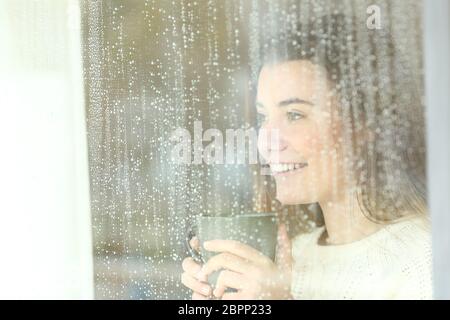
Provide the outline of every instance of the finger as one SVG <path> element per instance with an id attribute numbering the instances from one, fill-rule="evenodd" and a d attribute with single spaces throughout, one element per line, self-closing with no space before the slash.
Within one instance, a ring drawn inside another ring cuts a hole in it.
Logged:
<path id="1" fill-rule="evenodd" d="M 194 276 L 201 270 L 201 265 L 195 261 L 192 257 L 188 257 L 184 259 L 182 263 L 182 269 L 186 272 Z"/>
<path id="2" fill-rule="evenodd" d="M 193 292 L 192 296 L 192 300 L 208 300 L 208 297 L 203 295 L 196 292 Z"/>
<path id="3" fill-rule="evenodd" d="M 257 264 L 262 264 L 269 263 L 272 261 L 259 251 L 250 246 L 234 240 L 211 240 L 204 243 L 204 248 L 209 251 L 220 252 L 228 252 L 251 261 Z"/>
<path id="4" fill-rule="evenodd" d="M 280 224 L 278 230 L 277 244 L 277 248 L 276 261 L 278 266 L 283 270 L 290 269 L 292 265 L 292 247 L 291 242 L 288 235 L 286 225 L 284 224 Z"/>
<path id="5" fill-rule="evenodd" d="M 233 292 L 231 293 L 224 293 L 222 297 L 222 300 L 244 300 L 244 298 L 241 292 Z"/>
<path id="6" fill-rule="evenodd" d="M 199 274 L 201 276 L 206 276 L 212 273 L 221 269 L 226 269 L 240 273 L 244 274 L 251 273 L 254 269 L 252 264 L 248 261 L 242 258 L 227 252 L 221 253 L 209 259 L 203 266 Z"/>
<path id="7" fill-rule="evenodd" d="M 183 260 L 182 265 L 183 270 L 200 281 L 207 282 L 207 278 L 205 274 L 200 273 L 202 266 L 202 265 L 198 263 L 191 257 L 188 257 Z"/>
<path id="8" fill-rule="evenodd" d="M 207 296 L 209 296 L 212 292 L 212 288 L 207 284 L 199 281 L 189 274 L 185 272 L 184 272 L 181 277 L 181 281 L 183 285 L 197 293 Z"/>
<path id="9" fill-rule="evenodd" d="M 242 289 L 242 285 L 245 281 L 244 276 L 241 274 L 232 271 L 226 270 L 224 270 L 220 272 L 220 273 L 217 280 L 215 289 L 214 289 L 213 293 L 216 297 L 221 298 L 227 288 L 231 288 L 235 289 L 240 290 Z"/>
<path id="10" fill-rule="evenodd" d="M 189 244 L 191 247 L 193 249 L 198 252 L 199 252 L 200 245 L 200 241 L 199 241 L 198 237 L 194 236 L 194 237 L 190 239 Z"/>

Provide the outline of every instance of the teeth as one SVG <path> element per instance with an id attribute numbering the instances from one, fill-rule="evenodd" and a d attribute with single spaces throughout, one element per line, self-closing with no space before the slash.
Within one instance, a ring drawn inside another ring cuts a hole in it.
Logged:
<path id="1" fill-rule="evenodd" d="M 296 163 L 294 164 L 271 164 L 270 166 L 271 170 L 275 173 L 278 173 L 290 171 L 300 168 L 304 167 L 307 164 L 300 163 Z"/>

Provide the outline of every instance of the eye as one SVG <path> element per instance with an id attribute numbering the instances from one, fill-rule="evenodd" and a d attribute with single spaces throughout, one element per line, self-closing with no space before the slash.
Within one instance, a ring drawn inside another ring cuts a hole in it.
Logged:
<path id="1" fill-rule="evenodd" d="M 287 117 L 289 121 L 294 121 L 299 120 L 306 117 L 305 116 L 303 113 L 296 111 L 290 111 L 288 112 L 287 113 Z"/>

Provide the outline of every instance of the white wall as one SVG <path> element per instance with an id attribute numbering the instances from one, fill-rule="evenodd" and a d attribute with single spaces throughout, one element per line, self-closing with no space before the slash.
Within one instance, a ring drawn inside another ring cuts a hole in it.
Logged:
<path id="1" fill-rule="evenodd" d="M 0 0 L 0 144 L 2 149 L 0 161 L 0 298 L 37 298 L 76 299 L 93 297 L 93 278 L 89 199 L 87 149 L 85 127 L 78 0 Z"/>
<path id="2" fill-rule="evenodd" d="M 432 217 L 433 239 L 434 278 L 435 299 L 450 299 L 450 65 L 449 61 L 450 57 L 450 8 L 448 0 L 425 0 L 424 4 L 425 12 L 424 17 L 425 71 L 426 89 L 428 161 L 428 199 Z"/>

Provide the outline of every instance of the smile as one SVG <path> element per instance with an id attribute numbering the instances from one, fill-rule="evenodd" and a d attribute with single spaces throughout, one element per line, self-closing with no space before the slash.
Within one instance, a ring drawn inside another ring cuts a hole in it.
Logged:
<path id="1" fill-rule="evenodd" d="M 309 164 L 305 163 L 283 163 L 281 164 L 271 164 L 270 167 L 271 170 L 274 175 L 278 175 L 292 173 L 301 169 L 307 166 Z"/>

